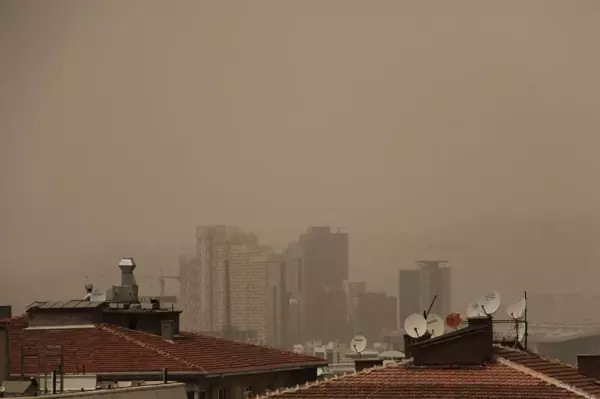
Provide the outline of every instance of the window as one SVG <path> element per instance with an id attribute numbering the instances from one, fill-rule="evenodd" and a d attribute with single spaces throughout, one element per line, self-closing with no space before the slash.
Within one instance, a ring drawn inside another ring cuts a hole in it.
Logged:
<path id="1" fill-rule="evenodd" d="M 253 395 L 254 397 L 253 391 L 251 386 L 247 386 L 244 390 L 243 394 L 243 398 L 246 399 L 251 398 Z"/>
<path id="2" fill-rule="evenodd" d="M 229 393 L 227 388 L 220 388 L 218 392 L 218 399 L 229 399 L 229 397 L 228 393 Z"/>

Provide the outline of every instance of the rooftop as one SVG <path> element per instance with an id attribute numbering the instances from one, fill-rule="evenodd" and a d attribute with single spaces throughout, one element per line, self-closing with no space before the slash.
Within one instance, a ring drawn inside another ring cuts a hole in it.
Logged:
<path id="1" fill-rule="evenodd" d="M 368 398 L 373 399 L 396 398 L 402 399 L 431 398 L 480 398 L 493 399 L 516 398 L 539 399 L 591 398 L 600 397 L 600 386 L 593 379 L 578 374 L 576 369 L 556 361 L 518 350 L 495 347 L 495 360 L 480 366 L 444 367 L 416 367 L 409 360 L 399 364 L 373 368 L 360 372 L 268 394 L 262 398 L 284 398 L 288 399 L 301 398 Z"/>
<path id="2" fill-rule="evenodd" d="M 40 355 L 41 363 L 34 357 L 25 357 L 23 374 L 29 376 L 51 370 L 58 365 L 61 345 L 63 349 L 65 373 L 76 373 L 83 369 L 88 373 L 157 372 L 166 367 L 172 372 L 190 372 L 209 375 L 254 371 L 280 370 L 301 367 L 323 366 L 327 364 L 326 360 L 310 356 L 302 356 L 290 352 L 249 344 L 189 333 L 181 333 L 171 341 L 157 335 L 106 324 L 98 325 L 53 328 L 37 329 L 28 329 L 27 318 L 21 317 L 1 322 L 10 329 L 10 353 L 11 375 L 16 376 L 21 375 L 21 355 Z"/>

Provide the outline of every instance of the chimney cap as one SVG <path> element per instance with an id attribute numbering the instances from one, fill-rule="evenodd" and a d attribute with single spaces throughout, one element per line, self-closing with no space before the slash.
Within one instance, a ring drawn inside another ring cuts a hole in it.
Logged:
<path id="1" fill-rule="evenodd" d="M 119 263 L 119 266 L 136 266 L 134 259 L 130 257 L 125 257 L 121 259 Z"/>

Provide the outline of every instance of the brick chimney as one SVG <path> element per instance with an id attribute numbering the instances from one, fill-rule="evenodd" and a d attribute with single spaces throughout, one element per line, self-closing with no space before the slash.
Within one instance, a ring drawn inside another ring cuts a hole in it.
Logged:
<path id="1" fill-rule="evenodd" d="M 600 381 L 600 354 L 586 354 L 582 355 L 577 355 L 577 364 L 578 372 L 589 377 L 599 379 Z"/>

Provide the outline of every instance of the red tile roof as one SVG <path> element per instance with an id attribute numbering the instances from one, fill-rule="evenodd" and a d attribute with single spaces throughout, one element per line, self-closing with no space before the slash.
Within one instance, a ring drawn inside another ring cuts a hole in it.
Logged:
<path id="1" fill-rule="evenodd" d="M 21 374 L 21 354 L 30 355 L 41 353 L 40 362 L 35 358 L 26 357 L 24 371 L 26 375 L 48 372 L 59 365 L 60 349 L 43 349 L 49 346 L 63 345 L 65 373 L 76 373 L 85 367 L 85 371 L 90 373 L 115 372 L 158 372 L 165 367 L 172 371 L 187 371 L 211 374 L 302 367 L 321 366 L 327 363 L 324 359 L 307 356 L 302 356 L 289 352 L 216 338 L 186 333 L 172 341 L 166 340 L 159 336 L 109 325 L 48 329 L 26 329 L 23 322 L 8 323 L 10 331 L 11 374 L 16 375 Z"/>
<path id="2" fill-rule="evenodd" d="M 580 374 L 576 367 L 559 361 L 536 354 L 506 347 L 496 346 L 495 353 L 499 356 L 512 362 L 525 367 L 533 371 L 552 378 L 564 383 L 582 390 L 590 394 L 600 396 L 600 384 L 593 378 Z"/>
<path id="3" fill-rule="evenodd" d="M 301 399 L 320 398 L 334 399 L 359 398 L 381 399 L 394 398 L 402 399 L 431 398 L 462 398 L 513 399 L 519 398 L 540 399 L 596 397 L 592 392 L 587 392 L 579 387 L 566 384 L 511 362 L 499 357 L 496 361 L 477 368 L 451 368 L 414 367 L 408 362 L 403 364 L 371 369 L 358 373 L 269 394 L 269 398 Z"/>

